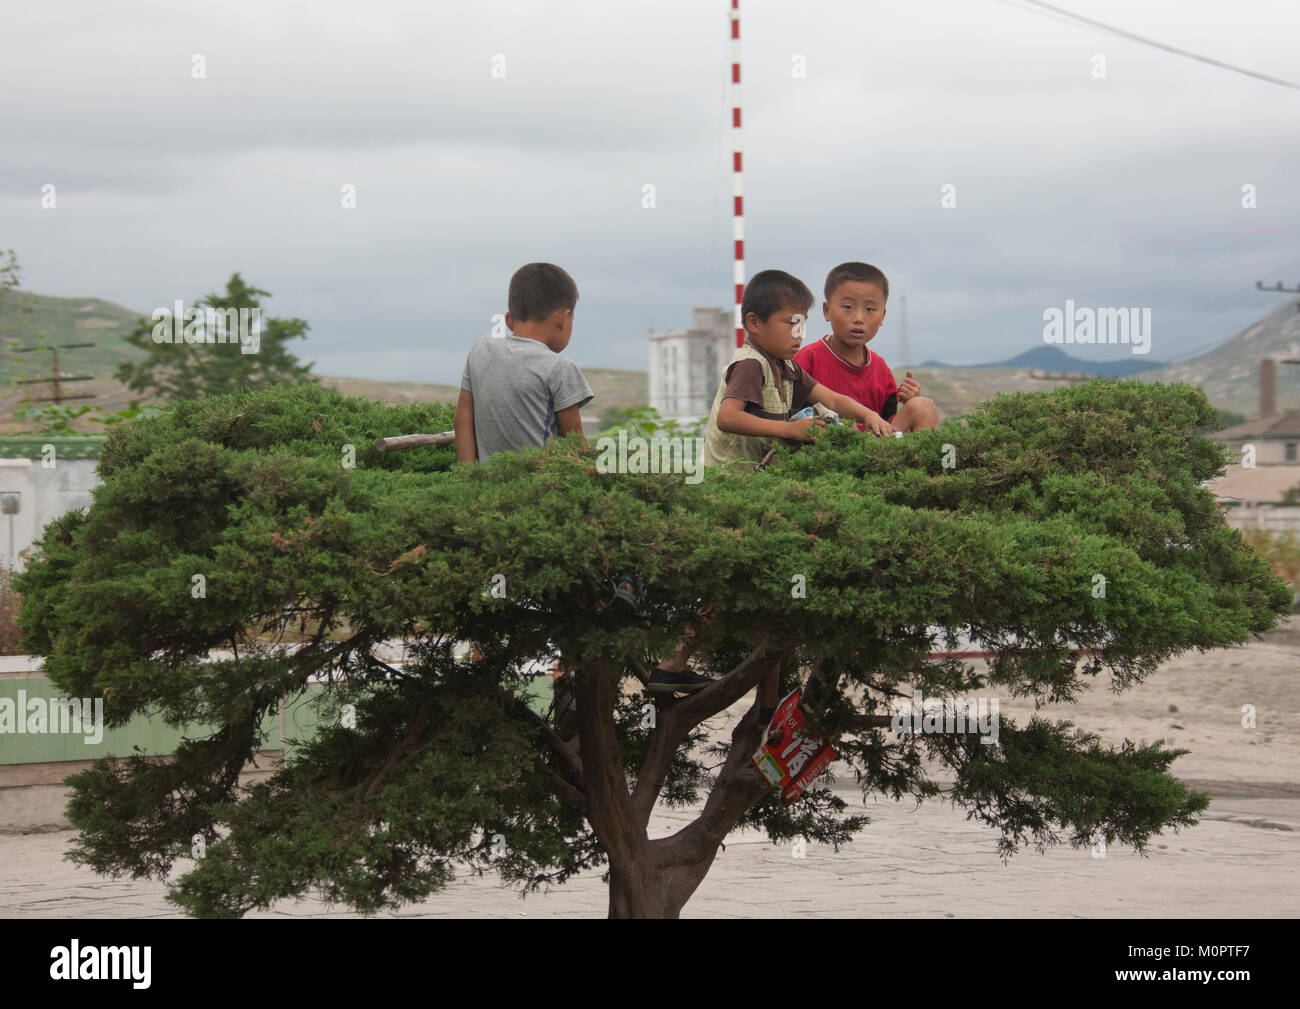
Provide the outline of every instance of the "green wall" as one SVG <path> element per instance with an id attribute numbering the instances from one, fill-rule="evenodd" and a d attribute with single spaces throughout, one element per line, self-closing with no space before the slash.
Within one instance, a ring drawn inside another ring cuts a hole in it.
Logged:
<path id="1" fill-rule="evenodd" d="M 160 755 L 173 753 L 183 736 L 196 737 L 212 731 L 210 726 L 194 725 L 182 730 L 171 727 L 161 721 L 137 716 L 124 726 L 114 729 L 104 728 L 101 741 L 96 744 L 88 744 L 82 735 L 47 732 L 37 734 L 0 731 L 0 765 L 90 760 L 103 756 L 127 756 L 139 750 L 147 754 Z M 316 697 L 329 687 L 324 684 L 310 684 L 305 692 L 286 706 L 284 722 L 288 744 L 286 756 L 291 755 L 297 744 L 311 738 L 324 712 Z M 7 698 L 17 704 L 21 690 L 24 703 L 36 698 L 49 702 L 61 696 L 58 690 L 44 675 L 0 679 L 0 700 Z M 551 677 L 539 675 L 529 683 L 534 709 L 544 713 L 551 699 Z M 261 749 L 281 750 L 280 717 L 274 712 L 263 721 L 262 728 L 266 735 Z M 45 709 L 50 712 L 54 705 L 46 703 Z"/>

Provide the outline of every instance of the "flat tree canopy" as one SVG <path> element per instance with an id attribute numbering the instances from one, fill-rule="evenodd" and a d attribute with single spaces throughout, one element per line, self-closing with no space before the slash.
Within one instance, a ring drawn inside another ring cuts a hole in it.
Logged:
<path id="1" fill-rule="evenodd" d="M 710 472 L 695 486 L 676 475 L 598 472 L 598 451 L 573 437 L 476 465 L 457 465 L 451 446 L 378 454 L 375 438 L 451 427 L 448 405 L 384 406 L 303 384 L 180 403 L 168 414 L 115 427 L 104 448 L 93 506 L 52 522 L 20 583 L 24 642 L 68 696 L 104 695 L 110 725 L 141 715 L 216 729 L 189 739 L 170 757 L 130 754 L 74 776 L 70 818 L 81 831 L 72 857 L 100 872 L 163 877 L 202 834 L 206 852 L 173 886 L 172 899 L 196 916 L 236 915 L 305 892 L 367 912 L 425 898 L 461 869 L 494 871 L 523 890 L 561 883 L 583 869 L 608 868 L 611 916 L 676 916 L 705 875 L 723 837 L 738 825 L 764 829 L 772 839 L 871 844 L 865 820 L 823 787 L 786 809 L 750 763 L 761 733 L 753 710 L 736 724 L 729 743 L 709 745 L 706 722 L 753 688 L 761 655 L 783 656 L 782 690 L 811 677 L 812 727 L 837 743 L 839 775 L 853 774 L 864 793 L 949 798 L 994 828 L 1005 856 L 1027 843 L 1088 845 L 1095 836 L 1142 851 L 1154 832 L 1191 825 L 1209 801 L 1167 773 L 1179 751 L 1137 741 L 1111 748 L 1067 721 L 1002 719 L 994 746 L 968 733 L 895 734 L 887 717 L 896 698 L 969 694 L 1068 702 L 1103 672 L 1117 691 L 1140 681 L 1173 655 L 1245 642 L 1290 609 L 1291 591 L 1225 522 L 1203 482 L 1224 468 L 1224 448 L 1193 432 L 1215 421 L 1204 393 L 1189 386 L 1100 381 L 1048 393 L 999 396 L 962 421 L 894 440 L 834 428 L 762 473 Z M 262 744 L 262 720 L 322 677 L 328 681 L 321 729 L 268 779 L 244 790 L 237 777 Z M 699 643 L 696 663 L 719 681 L 689 698 L 649 700 L 635 676 L 690 631 Z M 537 715 L 527 702 L 525 666 L 552 657 L 576 672 L 577 720 Z M 701 809 L 695 821 L 668 838 L 646 836 L 655 801 Z M 611 604 L 613 576 L 633 571 L 648 585 L 644 617 Z M 960 635 L 995 655 L 983 670 L 957 659 L 928 659 Z M 396 669 L 373 656 L 379 643 L 411 641 L 415 659 Z M 302 627 L 307 640 L 287 649 L 281 635 Z M 457 659 L 457 643 L 473 642 L 479 657 Z"/>

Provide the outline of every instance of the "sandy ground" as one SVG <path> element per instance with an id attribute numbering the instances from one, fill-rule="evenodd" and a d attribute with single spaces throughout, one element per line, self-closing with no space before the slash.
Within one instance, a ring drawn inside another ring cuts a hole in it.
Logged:
<path id="1" fill-rule="evenodd" d="M 852 916 L 857 917 L 1297 917 L 1300 908 L 1300 618 L 1294 617 L 1263 641 L 1203 655 L 1192 653 L 1169 662 L 1144 684 L 1115 696 L 1102 680 L 1077 703 L 1045 712 L 1096 732 L 1107 742 L 1164 740 L 1192 751 L 1175 761 L 1174 774 L 1213 797 L 1198 827 L 1155 837 L 1145 858 L 1125 849 L 1027 849 L 1003 863 L 996 852 L 997 833 L 943 802 L 915 803 L 860 796 L 849 780 L 841 780 L 836 791 L 873 821 L 838 853 L 825 846 L 773 845 L 753 833 L 733 833 L 684 917 Z M 0 835 L 0 917 L 178 917 L 161 882 L 102 879 L 63 860 L 71 831 Z M 428 901 L 396 911 L 398 917 L 601 917 L 606 912 L 606 890 L 596 873 L 549 892 L 522 899 L 490 877 L 461 879 Z M 351 912 L 310 899 L 284 902 L 251 917 L 353 917 Z M 692 811 L 660 809 L 651 822 L 652 837 L 674 832 L 694 817 Z M 1020 723 L 1033 711 L 1032 702 L 1002 703 L 1001 714 Z M 714 721 L 720 733 L 749 708 L 744 700 Z M 1255 705 L 1255 727 L 1242 727 L 1242 705 Z"/>
<path id="2" fill-rule="evenodd" d="M 1292 616 L 1262 641 L 1203 654 L 1192 652 L 1169 662 L 1145 682 L 1119 694 L 1112 693 L 1104 674 L 1075 705 L 1056 705 L 1042 712 L 1049 717 L 1069 719 L 1113 744 L 1128 739 L 1147 741 L 1163 738 L 1168 746 L 1190 750 L 1172 765 L 1174 775 L 1214 795 L 1249 797 L 1291 796 L 1300 800 L 1300 616 Z M 1032 702 L 1002 702 L 1000 711 L 1022 725 L 1033 709 Z M 1244 705 L 1254 705 L 1254 728 L 1242 727 Z"/>

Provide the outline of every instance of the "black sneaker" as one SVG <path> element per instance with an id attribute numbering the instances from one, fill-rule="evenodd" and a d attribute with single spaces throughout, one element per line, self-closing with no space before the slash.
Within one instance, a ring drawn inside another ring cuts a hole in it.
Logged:
<path id="1" fill-rule="evenodd" d="M 716 681 L 688 670 L 680 672 L 673 672 L 656 667 L 645 686 L 649 693 L 693 693 L 708 686 Z"/>

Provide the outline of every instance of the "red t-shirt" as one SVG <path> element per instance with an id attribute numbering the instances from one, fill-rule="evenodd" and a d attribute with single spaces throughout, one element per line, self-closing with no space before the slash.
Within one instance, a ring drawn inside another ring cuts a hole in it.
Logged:
<path id="1" fill-rule="evenodd" d="M 867 358 L 865 366 L 859 367 L 850 364 L 838 355 L 829 345 L 825 337 L 814 343 L 801 348 L 794 358 L 795 362 L 818 383 L 830 390 L 853 399 L 888 420 L 898 412 L 897 386 L 892 372 L 882 357 L 866 348 Z"/>

